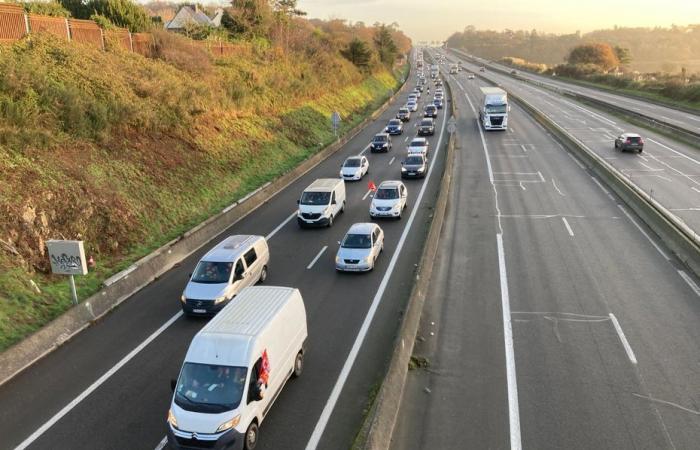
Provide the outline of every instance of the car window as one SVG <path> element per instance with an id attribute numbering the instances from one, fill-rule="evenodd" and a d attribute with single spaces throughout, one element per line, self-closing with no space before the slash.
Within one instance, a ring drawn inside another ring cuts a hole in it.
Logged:
<path id="1" fill-rule="evenodd" d="M 397 192 L 395 188 L 380 188 L 375 195 L 374 199 L 385 200 L 394 199 L 398 198 Z"/>
<path id="2" fill-rule="evenodd" d="M 246 253 L 245 253 L 244 257 L 246 264 L 247 267 L 250 267 L 257 259 L 257 255 L 254 248 L 253 248 Z"/>
<path id="3" fill-rule="evenodd" d="M 235 276 L 237 279 L 242 277 L 245 271 L 243 264 L 243 260 L 239 259 L 236 263 L 235 270 Z"/>
<path id="4" fill-rule="evenodd" d="M 331 201 L 331 203 L 335 203 L 336 201 L 336 196 L 335 191 L 333 191 Z"/>
<path id="5" fill-rule="evenodd" d="M 250 372 L 247 401 L 248 404 L 255 400 L 255 394 L 258 389 L 256 385 L 260 376 L 261 371 L 262 367 L 262 358 L 261 356 L 251 368 Z"/>
<path id="6" fill-rule="evenodd" d="M 307 191 L 302 194 L 302 196 L 300 200 L 300 204 L 305 205 L 328 205 L 330 198 L 330 193 L 326 192 L 321 192 Z"/>

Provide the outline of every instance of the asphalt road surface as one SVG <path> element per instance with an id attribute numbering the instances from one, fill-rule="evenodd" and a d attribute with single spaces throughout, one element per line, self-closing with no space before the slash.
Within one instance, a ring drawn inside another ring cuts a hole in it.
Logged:
<path id="1" fill-rule="evenodd" d="M 696 449 L 700 439 L 700 292 L 696 281 L 669 254 L 641 221 L 585 170 L 520 108 L 514 105 L 509 117 L 510 131 L 481 133 L 475 110 L 481 82 L 459 74 L 451 78 L 458 109 L 458 149 L 452 190 L 436 268 L 425 307 L 414 354 L 427 358 L 429 367 L 410 371 L 392 447 L 397 450 L 426 448 L 453 449 Z M 580 110 L 576 116 L 588 119 Z"/>
<path id="2" fill-rule="evenodd" d="M 395 137 L 393 150 L 385 154 L 369 154 L 370 172 L 361 182 L 347 183 L 347 208 L 331 228 L 300 230 L 293 216 L 300 193 L 316 178 L 337 177 L 343 158 L 364 151 L 372 136 L 380 131 L 406 101 L 407 89 L 384 114 L 334 155 L 189 258 L 132 297 L 111 314 L 0 388 L 0 448 L 63 449 L 154 449 L 162 446 L 171 396 L 170 379 L 176 378 L 190 340 L 207 321 L 180 317 L 179 298 L 195 263 L 213 245 L 229 234 L 267 234 L 271 251 L 270 274 L 266 284 L 299 287 L 306 303 L 309 331 L 309 345 L 303 377 L 288 383 L 261 427 L 259 449 L 330 449 L 349 448 L 360 425 L 371 390 L 380 382 L 390 359 L 393 340 L 410 291 L 429 223 L 443 168 L 447 132 L 443 135 L 446 110 L 441 111 L 435 136 L 430 138 L 432 171 L 426 180 L 406 180 L 409 196 L 403 220 L 379 222 L 385 232 L 385 250 L 371 274 L 337 274 L 333 266 L 337 244 L 352 223 L 370 221 L 368 183 L 400 178 L 400 162 L 405 155 L 407 140 L 414 135 L 419 112 L 408 122 L 405 134 Z M 355 343 L 361 344 L 355 360 L 348 358 Z M 367 334 L 361 334 L 362 325 L 372 317 Z M 411 76 L 406 88 L 415 87 L 415 77 Z M 324 409 L 329 421 L 320 421 Z M 422 203 L 416 200 L 423 189 Z M 332 397 L 334 386 L 339 395 Z M 346 367 L 347 377 L 340 372 Z"/>

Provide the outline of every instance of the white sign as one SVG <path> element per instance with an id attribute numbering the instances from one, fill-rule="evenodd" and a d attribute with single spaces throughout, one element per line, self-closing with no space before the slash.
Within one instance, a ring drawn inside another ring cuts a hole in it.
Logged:
<path id="1" fill-rule="evenodd" d="M 82 241 L 54 240 L 50 240 L 46 242 L 51 266 L 53 274 L 68 275 L 86 275 L 88 272 L 83 243 Z"/>
<path id="2" fill-rule="evenodd" d="M 456 121 L 453 115 L 449 120 L 447 124 L 447 129 L 448 133 L 452 134 L 453 133 L 456 131 Z"/>

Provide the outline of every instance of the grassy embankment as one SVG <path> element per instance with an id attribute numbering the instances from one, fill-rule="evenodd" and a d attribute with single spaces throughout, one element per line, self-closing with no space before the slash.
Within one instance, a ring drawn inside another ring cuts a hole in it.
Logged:
<path id="1" fill-rule="evenodd" d="M 71 302 L 66 278 L 49 275 L 44 241 L 53 238 L 84 239 L 87 253 L 95 258 L 97 264 L 86 277 L 76 277 L 79 296 L 83 299 L 99 290 L 102 281 L 264 183 L 282 174 L 333 140 L 328 117 L 336 109 L 344 119 L 342 129 L 347 130 L 368 115 L 397 87 L 397 75 L 382 69 L 366 76 L 338 55 L 287 55 L 261 44 L 242 43 L 238 56 L 213 63 L 203 52 L 171 42 L 156 60 L 116 50 L 105 52 L 37 37 L 0 50 L 0 208 L 0 349 L 4 349 L 68 309 Z"/>

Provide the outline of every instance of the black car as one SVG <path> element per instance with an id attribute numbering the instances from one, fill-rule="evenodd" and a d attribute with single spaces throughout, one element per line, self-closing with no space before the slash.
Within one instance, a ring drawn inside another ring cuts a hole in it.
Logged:
<path id="1" fill-rule="evenodd" d="M 428 118 L 436 118 L 438 114 L 438 110 L 436 106 L 434 105 L 427 105 L 424 109 L 424 117 Z"/>
<path id="2" fill-rule="evenodd" d="M 640 154 L 643 150 L 644 142 L 642 138 L 639 134 L 633 133 L 624 133 L 615 139 L 615 149 L 619 149 L 622 151 L 635 150 Z"/>
<path id="3" fill-rule="evenodd" d="M 391 119 L 385 129 L 385 132 L 391 135 L 401 135 L 403 132 L 403 125 L 401 120 L 397 119 Z"/>
<path id="4" fill-rule="evenodd" d="M 425 118 L 421 120 L 421 121 L 418 127 L 418 135 L 421 136 L 430 135 L 430 136 L 434 135 L 435 130 L 433 118 Z"/>
<path id="5" fill-rule="evenodd" d="M 437 99 L 434 99 L 433 104 L 437 109 L 442 109 L 443 107 L 443 100 L 439 98 L 435 98 Z"/>
<path id="6" fill-rule="evenodd" d="M 423 154 L 413 154 L 408 156 L 402 163 L 401 172 L 401 178 L 423 178 L 426 176 L 428 168 L 428 160 Z"/>
<path id="7" fill-rule="evenodd" d="M 391 149 L 392 145 L 391 138 L 387 133 L 380 133 L 375 135 L 370 144 L 370 152 L 387 152 Z"/>

